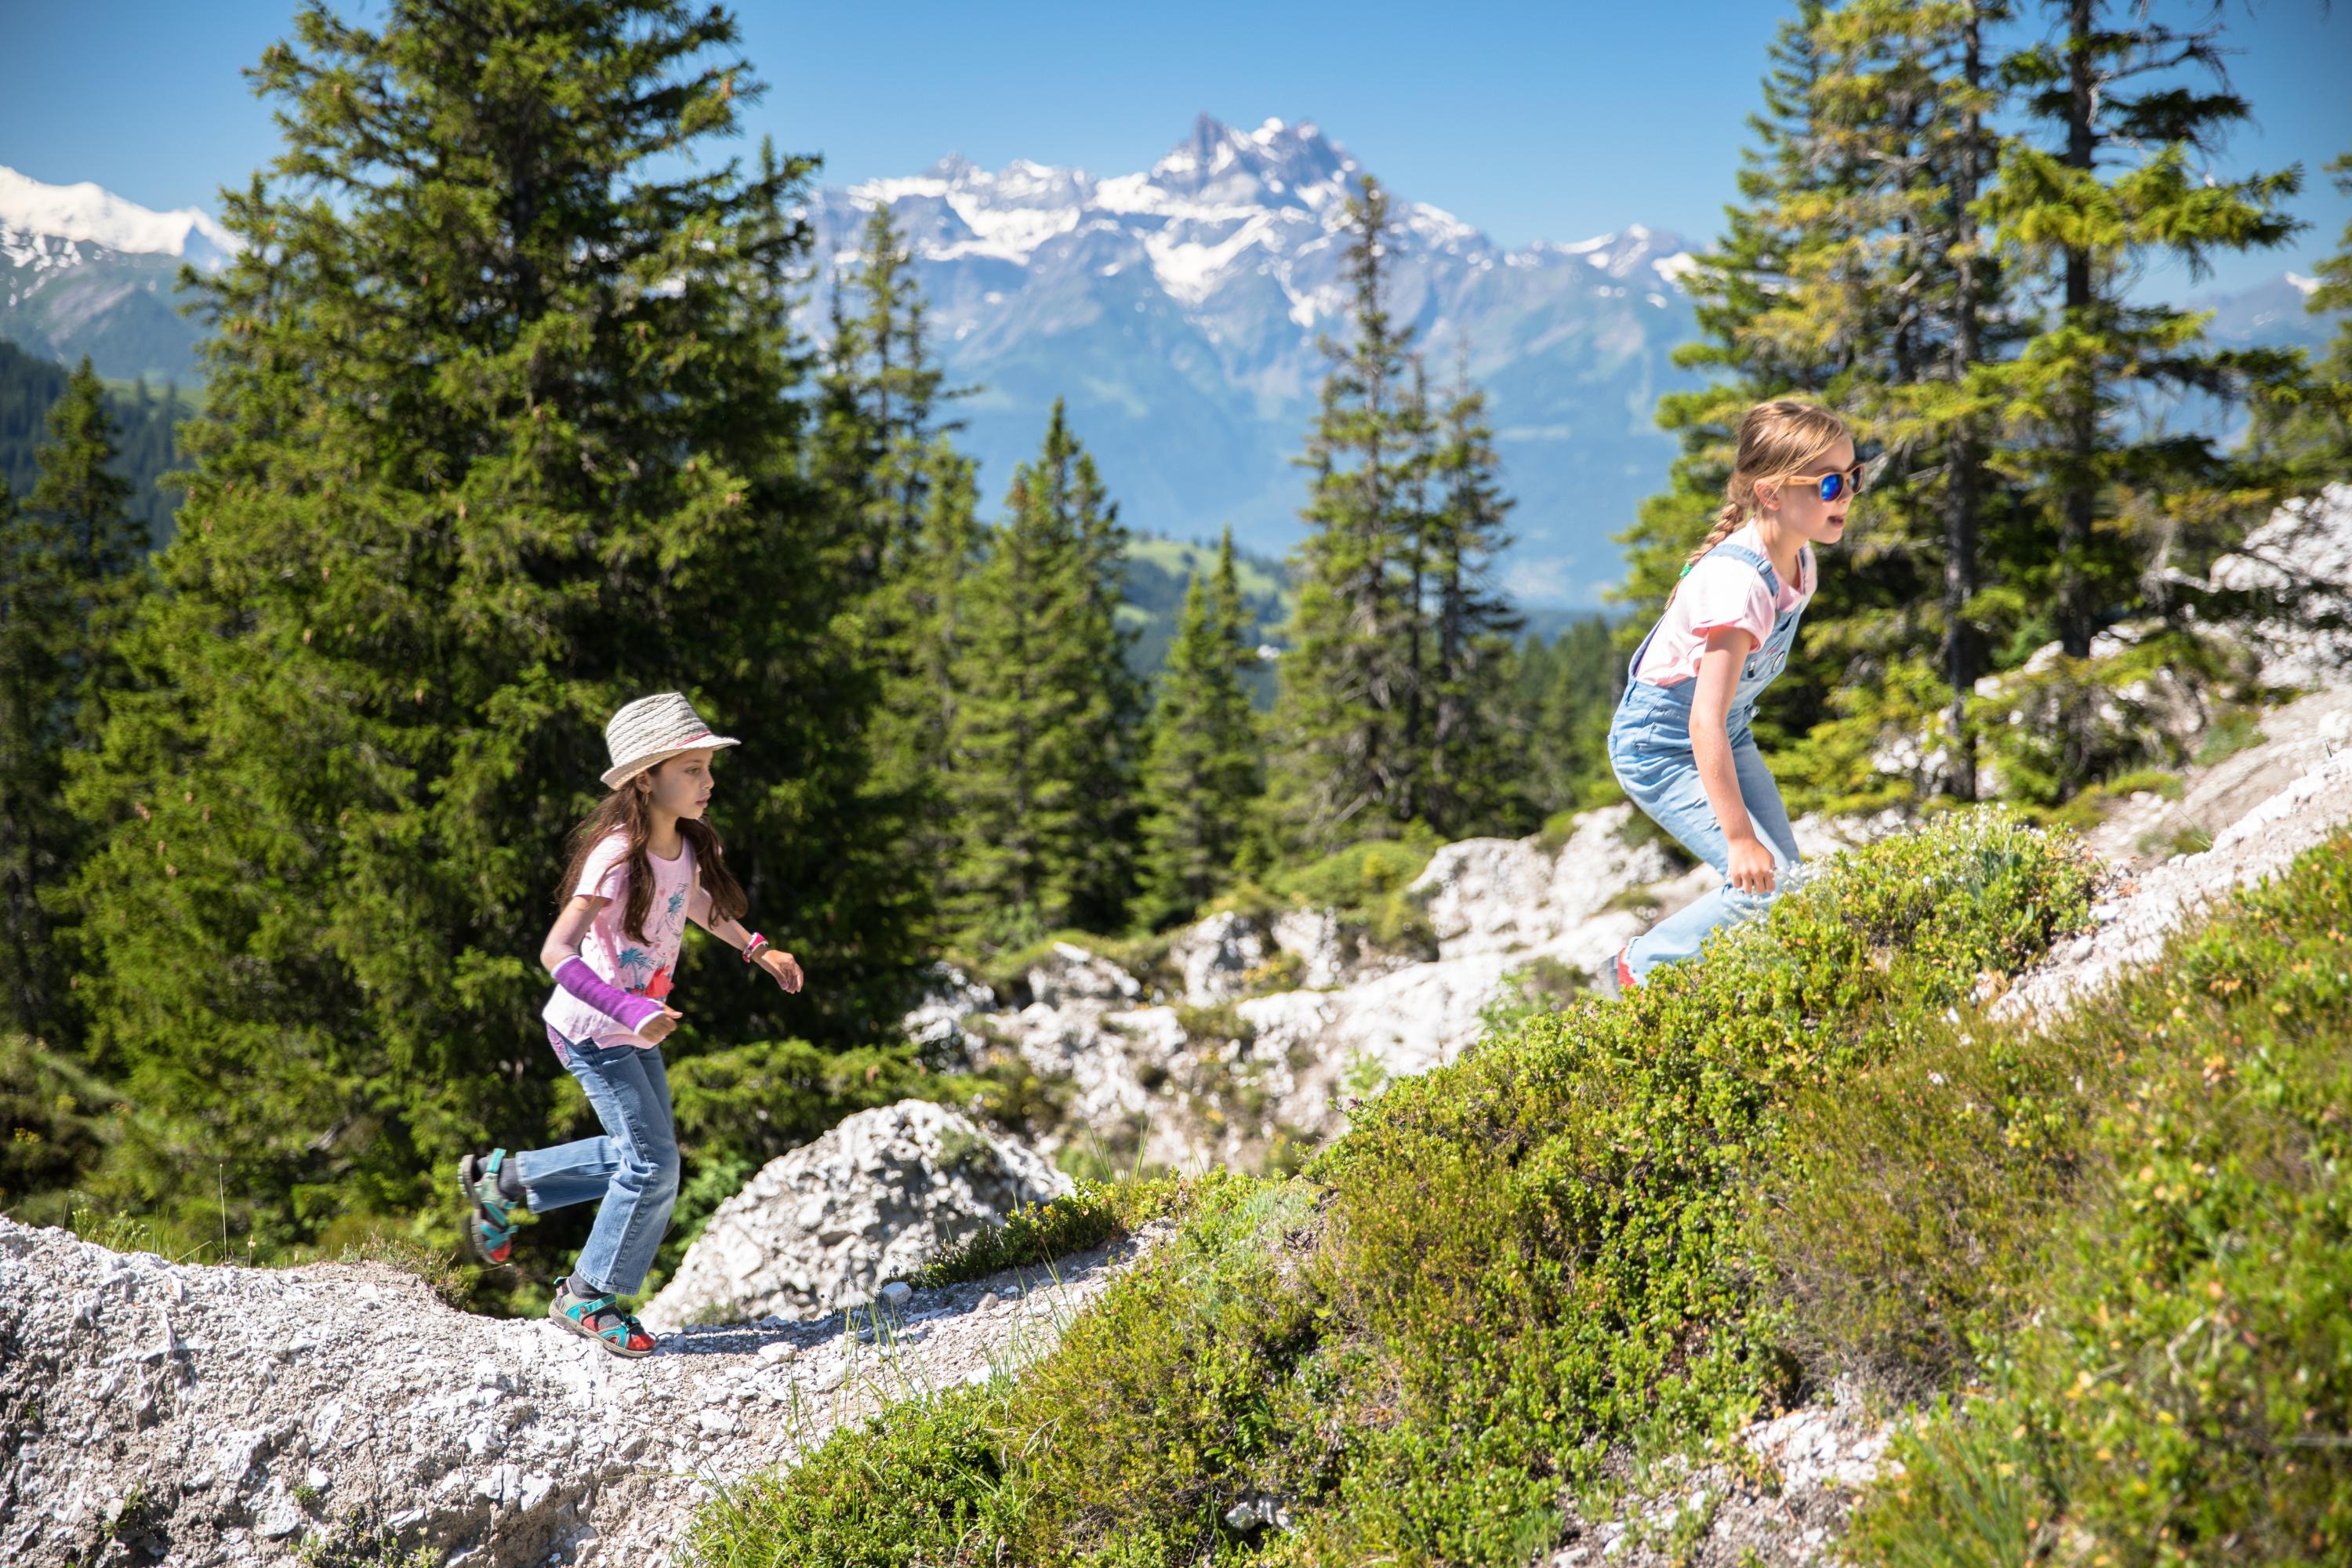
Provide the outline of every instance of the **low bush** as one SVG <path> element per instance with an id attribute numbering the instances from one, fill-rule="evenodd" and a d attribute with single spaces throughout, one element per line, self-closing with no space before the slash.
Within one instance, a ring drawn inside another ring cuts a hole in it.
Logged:
<path id="1" fill-rule="evenodd" d="M 2003 1227 L 1977 1239 L 2007 1300 L 1969 1289 L 1964 1268 L 1942 1269 L 1969 1300 L 1952 1321 L 1969 1329 L 1987 1387 L 1982 1396 L 1948 1404 L 1896 1446 L 1903 1468 L 1865 1500 L 1849 1549 L 1863 1563 L 2341 1563 L 2352 1557 L 2352 834 L 2343 834 L 2171 949 L 2158 963 L 2035 1037 L 2016 1036 L 2007 1048 L 2051 1066 L 2002 1114 L 2011 1124 L 2049 1129 L 1979 1178 L 1979 1212 L 2000 1212 L 2012 1193 L 2071 1192 L 2074 1201 L 2042 1237 Z M 1916 1124 L 1890 1126 L 1895 1161 L 1924 1146 Z M 2067 1062 L 2095 1064 L 2096 1075 L 2054 1087 Z"/>
<path id="2" fill-rule="evenodd" d="M 814 1477 L 773 1481 L 780 1502 L 697 1538 L 705 1561 L 881 1562 L 1189 1562 L 1242 1552 L 1272 1563 L 1369 1559 L 1522 1563 L 1557 1538 L 1567 1497 L 1596 1480 L 1612 1447 L 1675 1445 L 1731 1426 L 1794 1384 L 1742 1226 L 1750 1194 L 1778 1154 L 1787 1106 L 1808 1089 L 1884 1060 L 1930 1036 L 1986 969 L 2012 971 L 2084 918 L 2089 871 L 2064 844 L 1995 814 L 1968 814 L 1866 850 L 1613 1006 L 1585 1000 L 1498 1035 L 1454 1067 L 1391 1085 L 1294 1180 L 1225 1184 L 1202 1193 L 1171 1241 L 1118 1281 L 999 1404 L 947 1402 L 835 1438 Z M 968 1500 L 913 1521 L 886 1553 L 827 1555 L 803 1521 L 831 1477 L 920 1474 L 925 1496 Z M 1271 1535 L 1235 1503 L 1277 1500 L 1294 1528 Z"/>
<path id="3" fill-rule="evenodd" d="M 1082 1182 L 1069 1194 L 1016 1209 L 1000 1224 L 987 1226 L 965 1241 L 937 1255 L 913 1278 L 917 1286 L 933 1288 L 979 1279 L 1011 1268 L 1041 1266 L 1066 1256 L 1129 1235 L 1151 1221 L 1187 1210 L 1200 1194 L 1233 1179 L 1219 1173 L 1191 1178 L 1163 1176 L 1108 1182 Z"/>

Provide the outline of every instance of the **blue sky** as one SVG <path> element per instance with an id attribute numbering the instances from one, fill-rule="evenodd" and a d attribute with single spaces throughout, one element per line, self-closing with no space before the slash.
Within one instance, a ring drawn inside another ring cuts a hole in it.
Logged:
<path id="1" fill-rule="evenodd" d="M 815 5 L 753 2 L 740 6 L 748 54 L 771 89 L 751 120 L 787 149 L 822 153 L 829 184 L 916 171 L 952 150 L 992 167 L 1020 156 L 1111 174 L 1147 167 L 1204 110 L 1245 128 L 1270 115 L 1317 121 L 1401 195 L 1445 207 L 1505 243 L 1577 238 L 1643 221 L 1703 242 L 1715 232 L 1757 96 L 1765 45 L 1784 8 L 1767 0 L 1654 0 L 1649 4 L 1250 4 L 1200 0 L 1180 6 L 1060 3 L 982 8 L 921 0 Z M 292 0 L 0 0 L 0 162 L 52 184 L 90 179 L 150 207 L 217 206 L 216 193 L 275 154 L 275 127 L 238 73 L 287 29 Z M 2227 150 L 2223 172 L 2303 162 L 2308 187 L 2294 209 L 2315 226 L 2278 254 L 2222 260 L 2216 283 L 2234 288 L 2310 265 L 2333 249 L 2352 208 L 2317 173 L 2352 141 L 2352 5 L 2313 0 L 2230 0 L 2234 81 L 2257 112 Z M 2158 0 L 2168 16 L 2204 8 Z M 345 8 L 380 16 L 380 0 Z"/>

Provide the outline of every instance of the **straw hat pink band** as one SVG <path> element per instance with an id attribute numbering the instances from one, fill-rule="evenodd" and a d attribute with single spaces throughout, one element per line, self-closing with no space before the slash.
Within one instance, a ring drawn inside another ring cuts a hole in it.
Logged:
<path id="1" fill-rule="evenodd" d="M 738 739 L 715 734 L 680 693 L 667 692 L 634 700 L 618 710 L 604 730 L 612 765 L 601 777 L 608 787 L 617 788 L 634 775 L 687 751 L 740 745 Z"/>

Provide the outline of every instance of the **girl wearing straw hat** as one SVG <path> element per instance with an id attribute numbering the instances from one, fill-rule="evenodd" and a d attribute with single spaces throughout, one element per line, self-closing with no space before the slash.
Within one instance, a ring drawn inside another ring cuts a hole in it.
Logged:
<path id="1" fill-rule="evenodd" d="M 556 985 L 542 1013 L 552 1049 L 584 1089 L 604 1133 L 547 1149 L 465 1155 L 457 1168 L 473 1248 L 485 1262 L 503 1265 L 510 1256 L 517 1208 L 534 1213 L 600 1199 L 591 1235 L 549 1309 L 551 1319 L 625 1357 L 650 1353 L 656 1342 L 616 1299 L 637 1291 L 663 1238 L 678 1189 L 679 1159 L 660 1043 L 683 1016 L 667 1003 L 685 923 L 690 920 L 733 947 L 790 994 L 800 991 L 803 978 L 795 959 L 742 924 L 747 898 L 725 865 L 719 838 L 702 819 L 711 793 L 714 752 L 740 742 L 712 732 L 682 695 L 671 691 L 629 702 L 606 725 L 609 795 L 572 835 L 569 865 L 557 896 L 560 910 L 540 954 Z"/>

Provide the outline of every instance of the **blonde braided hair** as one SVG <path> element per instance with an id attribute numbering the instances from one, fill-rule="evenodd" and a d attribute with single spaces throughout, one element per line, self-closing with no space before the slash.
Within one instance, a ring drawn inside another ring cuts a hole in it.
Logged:
<path id="1" fill-rule="evenodd" d="M 1727 498 L 1707 537 L 1686 558 L 1682 576 L 1740 527 L 1755 507 L 1757 483 L 1802 471 L 1851 434 L 1842 418 L 1831 410 L 1792 400 L 1780 399 L 1758 404 L 1748 410 L 1738 426 L 1734 469 L 1726 485 Z"/>

